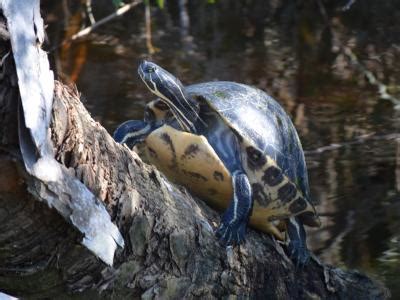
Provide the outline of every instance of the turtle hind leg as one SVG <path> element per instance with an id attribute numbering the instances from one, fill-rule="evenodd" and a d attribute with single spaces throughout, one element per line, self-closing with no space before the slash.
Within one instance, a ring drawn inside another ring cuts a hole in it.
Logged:
<path id="1" fill-rule="evenodd" d="M 287 247 L 288 255 L 293 261 L 297 268 L 306 266 L 310 258 L 310 254 L 307 248 L 306 239 L 306 234 L 304 226 L 298 217 L 290 217 L 287 222 L 287 231 L 289 239 L 289 242 Z"/>
<path id="2" fill-rule="evenodd" d="M 234 189 L 234 195 L 233 200 L 222 216 L 220 226 L 215 234 L 224 245 L 235 245 L 242 243 L 245 238 L 246 230 L 252 205 L 251 187 L 247 175 L 242 172 L 236 172 L 232 177 Z"/>

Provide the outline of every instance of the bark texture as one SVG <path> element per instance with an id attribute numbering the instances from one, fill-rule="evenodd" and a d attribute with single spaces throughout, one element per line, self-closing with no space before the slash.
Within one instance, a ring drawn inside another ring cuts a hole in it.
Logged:
<path id="1" fill-rule="evenodd" d="M 124 236 L 126 248 L 117 252 L 113 267 L 108 267 L 80 244 L 81 235 L 54 210 L 40 202 L 40 185 L 25 171 L 18 144 L 17 111 L 19 98 L 18 83 L 4 19 L 0 19 L 0 57 L 10 53 L 1 66 L 0 103 L 0 291 L 23 298 L 99 298 L 186 299 L 202 298 L 211 299 L 231 297 L 261 299 L 381 299 L 388 297 L 388 292 L 381 284 L 355 271 L 346 271 L 322 264 L 313 258 L 310 265 L 298 271 L 285 254 L 283 248 L 268 236 L 249 229 L 246 243 L 240 247 L 225 249 L 219 245 L 213 233 L 218 223 L 218 214 L 190 195 L 182 188 L 171 185 L 156 169 L 142 162 L 140 158 L 126 147 L 116 144 L 104 128 L 92 119 L 80 101 L 78 91 L 57 82 L 55 86 L 52 125 L 52 136 L 57 160 L 67 167 L 70 173 L 78 178 L 104 203 L 112 219 Z"/>

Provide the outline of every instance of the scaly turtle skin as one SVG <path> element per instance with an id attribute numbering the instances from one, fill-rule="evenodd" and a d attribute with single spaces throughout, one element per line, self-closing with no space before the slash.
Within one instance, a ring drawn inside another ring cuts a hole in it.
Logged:
<path id="1" fill-rule="evenodd" d="M 149 89 L 161 98 L 146 106 L 145 121 L 129 121 L 121 125 L 114 134 L 115 140 L 132 146 L 137 143 L 144 142 L 149 160 L 155 165 L 169 178 L 184 185 L 216 207 L 225 209 L 217 235 L 225 244 L 237 244 L 243 241 L 247 222 L 254 227 L 282 239 L 282 235 L 273 223 L 279 220 L 286 220 L 289 243 L 289 253 L 299 264 L 304 264 L 308 259 L 303 223 L 312 226 L 319 226 L 319 221 L 310 200 L 307 170 L 301 145 L 291 120 L 277 102 L 260 90 L 241 84 L 230 82 L 212 82 L 193 85 L 185 87 L 172 75 L 155 64 L 144 61 L 139 68 L 139 74 Z"/>

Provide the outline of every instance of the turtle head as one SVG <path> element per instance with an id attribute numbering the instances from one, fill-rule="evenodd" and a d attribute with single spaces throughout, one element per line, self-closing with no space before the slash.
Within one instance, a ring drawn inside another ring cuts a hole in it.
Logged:
<path id="1" fill-rule="evenodd" d="M 183 130 L 191 132 L 197 132 L 194 124 L 198 117 L 199 105 L 198 103 L 190 98 L 185 91 L 185 89 L 180 80 L 164 69 L 154 63 L 144 60 L 139 64 L 138 72 L 140 77 L 150 91 L 159 97 L 163 102 L 167 104 L 178 121 Z"/>

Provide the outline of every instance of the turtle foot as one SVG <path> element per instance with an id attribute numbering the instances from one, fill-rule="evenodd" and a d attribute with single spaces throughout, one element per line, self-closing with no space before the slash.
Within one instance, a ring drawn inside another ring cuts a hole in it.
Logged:
<path id="1" fill-rule="evenodd" d="M 222 221 L 219 228 L 217 229 L 216 234 L 217 237 L 222 245 L 227 246 L 233 246 L 238 245 L 244 242 L 245 240 L 245 236 L 246 232 L 247 222 L 243 221 L 241 222 L 227 223 Z"/>
<path id="2" fill-rule="evenodd" d="M 290 241 L 287 247 L 288 256 L 289 256 L 295 265 L 297 270 L 305 267 L 308 263 L 310 259 L 310 254 L 307 248 L 303 245 L 297 241 Z"/>

